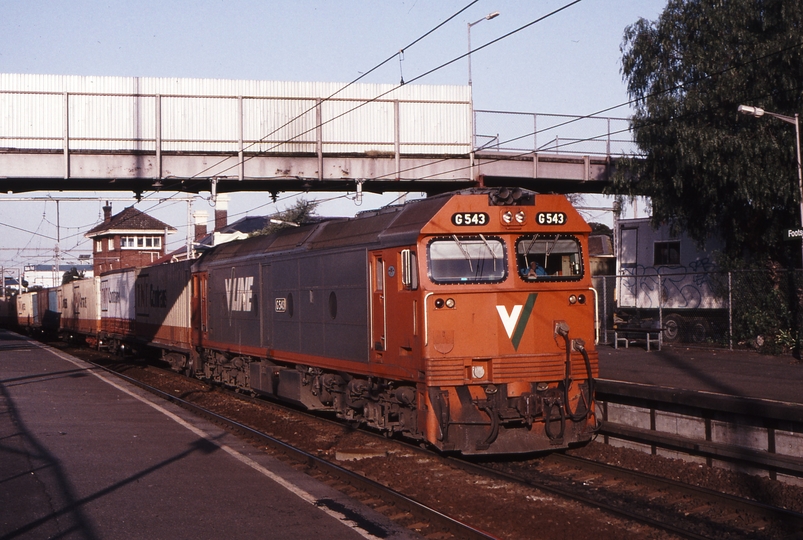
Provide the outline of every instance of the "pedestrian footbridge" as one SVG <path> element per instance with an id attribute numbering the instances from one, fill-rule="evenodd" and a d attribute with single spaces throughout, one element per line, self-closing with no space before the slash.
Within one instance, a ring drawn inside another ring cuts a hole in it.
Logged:
<path id="1" fill-rule="evenodd" d="M 416 191 L 432 193 L 476 185 L 504 185 L 559 192 L 598 192 L 610 181 L 618 157 L 633 152 L 626 119 L 473 110 L 469 86 L 386 85 L 158 78 L 100 77 L 0 74 L 0 192 L 55 191 L 132 191 L 138 194 L 159 190 L 192 192 L 279 191 Z"/>

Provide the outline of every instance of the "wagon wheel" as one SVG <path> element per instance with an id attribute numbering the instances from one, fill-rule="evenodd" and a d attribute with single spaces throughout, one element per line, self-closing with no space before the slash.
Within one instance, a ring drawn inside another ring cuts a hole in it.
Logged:
<path id="1" fill-rule="evenodd" d="M 683 325 L 683 317 L 677 314 L 670 314 L 663 318 L 663 324 L 664 328 L 663 333 L 663 341 L 670 343 L 679 341 L 680 337 L 681 329 Z"/>
<path id="2" fill-rule="evenodd" d="M 710 334 L 711 330 L 707 320 L 700 318 L 696 318 L 691 321 L 690 336 L 692 342 L 699 343 L 704 342 Z"/>

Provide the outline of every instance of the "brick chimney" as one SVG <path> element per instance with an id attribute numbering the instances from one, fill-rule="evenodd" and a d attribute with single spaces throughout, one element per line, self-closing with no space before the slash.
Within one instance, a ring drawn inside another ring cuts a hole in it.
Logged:
<path id="1" fill-rule="evenodd" d="M 107 223 L 111 221 L 112 213 L 112 207 L 109 201 L 107 201 L 105 206 L 103 206 L 104 218 L 104 223 Z"/>
<path id="2" fill-rule="evenodd" d="M 215 220 L 214 231 L 218 232 L 227 226 L 227 214 L 229 198 L 229 195 L 218 194 L 215 207 Z"/>
<path id="3" fill-rule="evenodd" d="M 194 241 L 199 242 L 203 237 L 207 235 L 207 230 L 208 212 L 204 211 L 197 211 L 193 213 L 195 227 L 194 232 Z"/>

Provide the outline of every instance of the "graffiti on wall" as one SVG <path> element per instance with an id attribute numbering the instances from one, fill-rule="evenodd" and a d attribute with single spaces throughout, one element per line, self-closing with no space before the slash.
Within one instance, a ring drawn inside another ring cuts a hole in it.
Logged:
<path id="1" fill-rule="evenodd" d="M 716 265 L 708 258 L 702 258 L 683 266 L 660 267 L 639 265 L 622 266 L 619 280 L 619 307 L 634 307 L 648 309 L 668 308 L 679 309 L 702 309 L 720 308 L 724 307 L 724 300 L 717 295 L 717 281 L 722 275 L 714 271 Z"/>

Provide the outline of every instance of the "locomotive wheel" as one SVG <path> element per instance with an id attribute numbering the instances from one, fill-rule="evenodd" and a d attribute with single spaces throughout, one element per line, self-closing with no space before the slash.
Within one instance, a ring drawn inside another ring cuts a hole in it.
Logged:
<path id="1" fill-rule="evenodd" d="M 663 341 L 666 342 L 671 343 L 679 341 L 680 337 L 681 329 L 683 325 L 683 317 L 676 314 L 671 314 L 664 317 L 663 322 L 664 329 L 663 332 Z"/>

